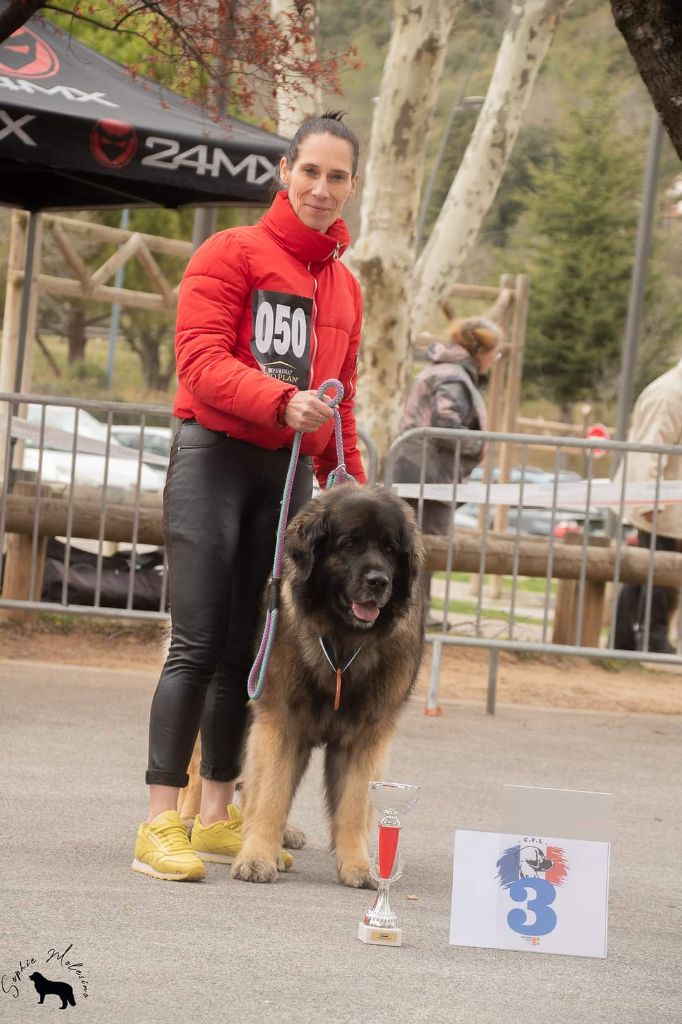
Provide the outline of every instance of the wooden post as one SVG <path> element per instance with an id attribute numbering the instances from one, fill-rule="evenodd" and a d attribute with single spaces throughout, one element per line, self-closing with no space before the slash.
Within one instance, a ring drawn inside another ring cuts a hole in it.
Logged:
<path id="1" fill-rule="evenodd" d="M 525 342 L 525 336 L 529 302 L 529 279 L 527 275 L 517 275 L 515 285 L 515 299 L 511 332 L 511 344 L 502 430 L 509 433 L 515 432 L 520 399 Z M 500 470 L 499 481 L 504 483 L 509 481 L 513 463 L 514 447 L 508 442 L 502 450 L 499 465 Z M 495 517 L 494 526 L 495 531 L 502 533 L 506 530 L 508 519 L 508 507 L 498 506 Z M 502 579 L 494 576 L 491 580 L 491 597 L 500 599 L 502 592 Z"/>
<path id="2" fill-rule="evenodd" d="M 39 601 L 42 591 L 48 536 L 39 535 L 37 539 L 36 559 L 33 574 L 33 587 L 31 591 L 31 569 L 33 558 L 33 532 L 20 534 L 6 533 L 5 556 L 2 590 L 2 599 Z M 27 610 L 12 608 L 0 608 L 0 619 L 24 622 L 38 614 L 35 610 Z M 36 499 L 36 484 L 19 480 L 15 485 L 13 494 L 28 497 L 34 506 Z M 51 492 L 50 485 L 42 485 L 41 495 L 48 496 Z"/>
<path id="3" fill-rule="evenodd" d="M 510 349 L 506 349 L 502 358 L 494 368 L 492 376 L 492 384 L 487 402 L 488 412 L 488 429 L 495 432 L 499 431 L 503 401 L 504 389 L 509 387 L 509 374 L 508 370 Z M 503 310 L 498 321 L 503 334 L 504 342 L 511 338 L 514 320 L 516 316 L 516 293 L 514 292 L 515 282 L 513 275 L 505 274 L 500 277 L 500 289 L 512 291 L 513 299 Z"/>
<path id="4" fill-rule="evenodd" d="M 492 385 L 486 402 L 488 414 L 487 430 L 499 432 L 504 390 L 508 383 L 509 351 L 505 350 L 503 357 L 493 368 Z M 504 341 L 509 337 L 511 313 L 514 306 L 514 300 L 503 309 L 498 321 L 503 333 Z M 486 485 L 492 478 L 494 465 L 489 446 L 483 466 L 483 480 Z M 478 596 L 483 583 L 478 574 L 473 574 L 470 579 L 469 591 L 472 596 Z M 510 274 L 503 274 L 500 279 L 500 289 L 514 291 L 514 277 Z M 481 505 L 478 518 L 479 530 L 483 531 L 484 517 L 487 513 L 487 509 Z M 499 461 L 499 450 L 496 455 Z M 497 589 L 502 589 L 500 584 Z"/>
<path id="5" fill-rule="evenodd" d="M 602 624 L 606 583 L 585 580 L 582 627 L 576 642 L 576 637 L 578 606 L 578 580 L 559 580 L 557 587 L 552 642 L 556 644 L 573 645 L 588 647 L 599 647 Z"/>
<path id="6" fill-rule="evenodd" d="M 26 218 L 17 210 L 13 210 L 11 218 L 11 226 L 5 297 L 2 342 L 2 349 L 0 355 L 0 390 L 7 392 L 14 390 L 14 386 L 16 359 L 26 243 Z M 13 272 L 21 272 L 21 279 Z"/>
<path id="7" fill-rule="evenodd" d="M 27 229 L 27 214 L 15 210 L 12 215 L 2 341 L 2 351 L 0 355 L 0 391 L 14 391 L 19 337 L 20 310 L 24 285 Z M 41 254 L 41 218 L 39 216 L 36 229 L 33 270 L 30 282 L 30 298 L 21 388 L 25 390 L 30 387 L 38 295 L 37 280 L 40 272 Z"/>
<path id="8" fill-rule="evenodd" d="M 552 643 L 565 645 L 574 643 L 575 637 L 575 625 L 574 604 L 576 589 L 576 581 L 572 579 L 561 579 L 557 583 L 552 636 Z"/>
<path id="9" fill-rule="evenodd" d="M 0 350 L 0 391 L 14 392 L 18 352 L 22 297 L 24 285 L 27 232 L 27 215 L 16 210 L 12 212 L 1 352 Z M 26 390 L 30 387 L 38 294 L 37 279 L 40 268 L 41 242 L 41 218 L 39 217 L 36 226 L 33 272 L 29 286 L 30 292 L 21 388 Z M 0 481 L 6 477 L 4 435 L 0 430 Z M 6 405 L 0 409 L 0 425 L 8 430 L 11 409 Z"/>
<path id="10" fill-rule="evenodd" d="M 579 583 L 578 579 L 560 579 L 557 585 L 552 640 L 554 644 L 575 645 L 589 647 L 599 647 L 601 630 L 603 623 L 605 598 L 607 582 L 585 579 L 583 597 L 583 612 L 580 632 L 576 640 L 578 609 Z M 605 537 L 590 537 L 588 541 L 588 547 L 611 547 L 611 540 Z M 583 538 L 582 533 L 572 533 L 563 538 L 564 543 L 574 546 L 582 545 Z"/>

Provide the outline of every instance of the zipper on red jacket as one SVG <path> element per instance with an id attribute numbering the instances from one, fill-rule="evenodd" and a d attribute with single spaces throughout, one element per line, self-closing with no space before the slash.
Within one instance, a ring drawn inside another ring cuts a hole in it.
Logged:
<path id="1" fill-rule="evenodd" d="M 315 326 L 317 311 L 316 299 L 317 285 L 317 279 L 311 269 L 311 263 L 308 263 L 308 270 L 313 280 L 312 310 L 311 323 L 311 331 L 312 335 L 311 342 L 311 352 L 308 387 L 312 389 L 312 382 L 314 378 L 314 365 L 317 348 L 317 338 Z"/>
<path id="2" fill-rule="evenodd" d="M 312 388 L 312 382 L 314 378 L 314 364 L 317 351 L 317 337 L 315 328 L 315 324 L 317 313 L 317 307 L 315 299 L 318 285 L 317 279 L 311 269 L 312 261 L 307 264 L 307 268 L 313 280 L 312 312 L 311 325 L 312 338 L 310 367 L 309 374 L 309 388 Z M 328 255 L 323 262 L 330 258 L 337 262 L 340 257 L 341 242 L 337 241 L 334 249 Z"/>

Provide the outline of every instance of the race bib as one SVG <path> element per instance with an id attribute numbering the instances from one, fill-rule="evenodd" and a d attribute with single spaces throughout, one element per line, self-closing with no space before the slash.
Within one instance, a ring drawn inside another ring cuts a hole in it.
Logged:
<path id="1" fill-rule="evenodd" d="M 310 358 L 311 320 L 313 303 L 312 299 L 290 294 L 260 290 L 253 293 L 252 316 L 253 331 L 250 348 L 265 373 L 287 384 L 293 384 L 300 389 L 308 389 Z"/>

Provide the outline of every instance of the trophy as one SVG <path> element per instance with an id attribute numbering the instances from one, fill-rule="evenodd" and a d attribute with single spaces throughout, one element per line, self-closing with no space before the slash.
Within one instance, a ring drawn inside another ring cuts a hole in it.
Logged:
<path id="1" fill-rule="evenodd" d="M 373 904 L 368 910 L 359 926 L 358 937 L 363 943 L 397 946 L 402 945 L 402 930 L 397 927 L 397 915 L 392 912 L 389 902 L 389 885 L 402 875 L 402 862 L 397 852 L 401 823 L 400 818 L 413 807 L 418 798 L 420 786 L 390 782 L 370 781 L 368 788 L 371 801 L 381 815 L 378 827 L 378 846 L 377 855 L 370 871 L 371 876 L 378 885 L 378 890 Z"/>

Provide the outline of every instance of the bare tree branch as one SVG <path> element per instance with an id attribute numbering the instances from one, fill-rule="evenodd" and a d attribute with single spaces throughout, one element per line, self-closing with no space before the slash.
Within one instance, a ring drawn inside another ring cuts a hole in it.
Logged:
<path id="1" fill-rule="evenodd" d="M 201 103 L 211 116 L 219 121 L 225 109 L 225 88 L 229 80 L 230 100 L 246 112 L 253 109 L 257 98 L 265 103 L 269 113 L 276 117 L 276 105 L 273 99 L 278 89 L 284 89 L 294 96 L 304 95 L 316 87 L 327 92 L 340 92 L 339 69 L 358 67 L 353 49 L 341 54 L 334 52 L 318 57 L 312 44 L 314 36 L 314 17 L 303 18 L 298 8 L 305 7 L 314 11 L 314 4 L 294 2 L 282 16 L 274 18 L 270 10 L 270 0 L 213 0 L 208 4 L 190 4 L 182 0 L 111 0 L 99 10 L 92 11 L 86 2 L 67 4 L 56 0 L 11 0 L 0 16 L 0 43 L 17 30 L 35 13 L 45 11 L 67 16 L 73 23 L 81 21 L 101 30 L 119 33 L 145 41 L 150 56 L 129 69 L 134 73 L 143 64 L 145 73 L 153 76 L 161 63 L 173 64 L 174 88 Z M 226 75 L 225 54 L 230 56 L 230 73 Z"/>

